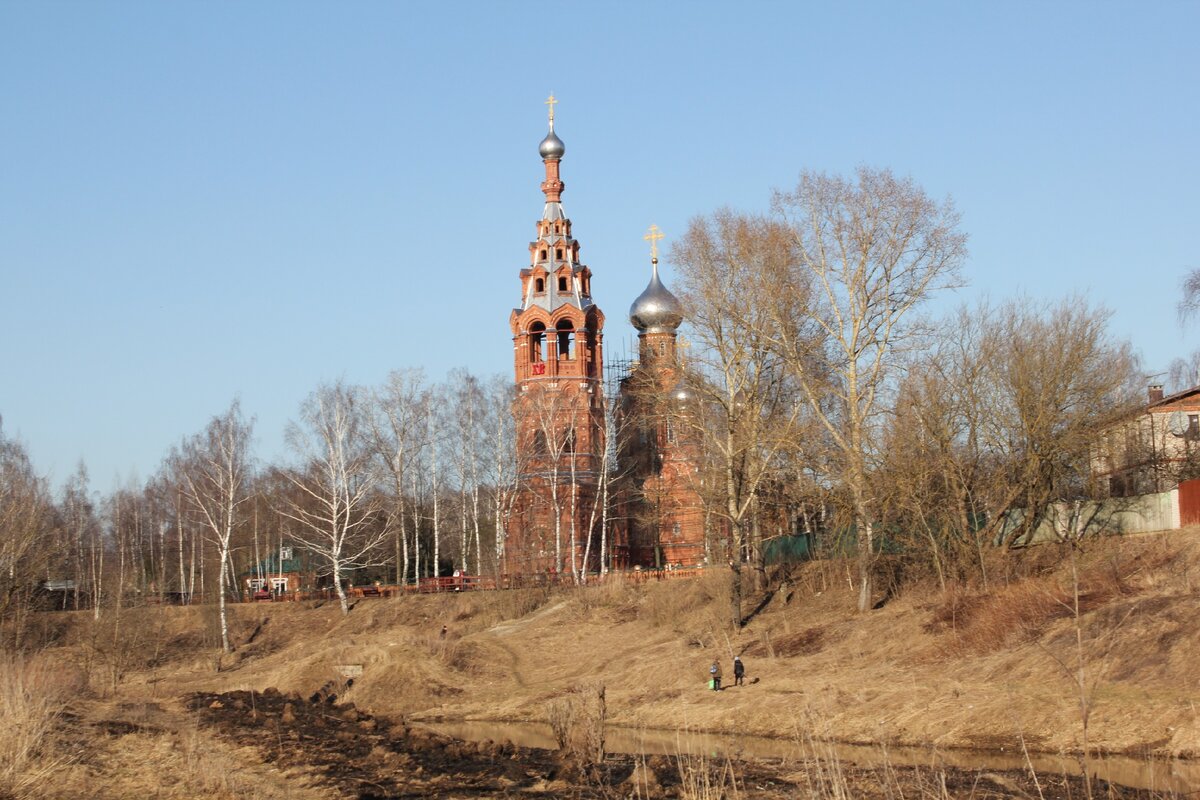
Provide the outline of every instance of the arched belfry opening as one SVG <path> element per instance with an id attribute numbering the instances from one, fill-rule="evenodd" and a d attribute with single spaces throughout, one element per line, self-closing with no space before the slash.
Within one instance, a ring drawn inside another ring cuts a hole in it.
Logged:
<path id="1" fill-rule="evenodd" d="M 540 321 L 536 321 L 530 326 L 529 341 L 529 356 L 531 361 L 537 363 L 545 361 L 545 351 L 546 327 L 544 323 Z"/>
<path id="2" fill-rule="evenodd" d="M 573 323 L 569 320 L 563 320 L 559 321 L 556 325 L 557 345 L 557 354 L 559 359 L 571 359 L 575 357 L 575 332 Z"/>

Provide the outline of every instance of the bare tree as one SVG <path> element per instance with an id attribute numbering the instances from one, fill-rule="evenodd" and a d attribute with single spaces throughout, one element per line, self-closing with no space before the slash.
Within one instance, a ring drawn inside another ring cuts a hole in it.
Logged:
<path id="1" fill-rule="evenodd" d="M 1187 357 L 1174 358 L 1169 366 L 1167 382 L 1170 394 L 1181 391 L 1200 385 L 1200 349 L 1192 351 Z"/>
<path id="2" fill-rule="evenodd" d="M 430 408 L 428 389 L 424 385 L 424 374 L 419 370 L 401 370 L 390 373 L 383 386 L 373 393 L 373 412 L 369 417 L 372 447 L 391 479 L 392 502 L 396 505 L 390 519 L 395 536 L 396 583 L 401 584 L 407 583 L 410 572 L 410 550 L 405 525 L 405 517 L 408 507 L 406 480 L 418 461 L 421 452 L 427 445 L 425 438 L 425 420 Z M 414 537 L 419 533 L 414 523 Z"/>
<path id="3" fill-rule="evenodd" d="M 332 580 L 344 614 L 350 612 L 342 577 L 349 570 L 365 567 L 378 562 L 380 546 L 389 533 L 375 516 L 380 504 L 376 485 L 377 471 L 367 434 L 366 405 L 361 389 L 338 383 L 320 386 L 301 406 L 301 423 L 289 425 L 288 440 L 301 459 L 299 466 L 284 473 L 297 490 L 296 497 L 285 497 L 277 511 L 297 524 L 292 536 L 324 563 Z"/>
<path id="4" fill-rule="evenodd" d="M 1191 270 L 1184 278 L 1181 287 L 1181 296 L 1177 307 L 1181 323 L 1186 323 L 1200 312 L 1200 268 Z"/>
<path id="5" fill-rule="evenodd" d="M 482 549 L 480 523 L 480 507 L 481 453 L 485 436 L 482 426 L 485 415 L 483 392 L 479 380 L 464 370 L 458 369 L 448 375 L 449 412 L 452 420 L 448 431 L 452 444 L 450 458 L 459 495 L 460 563 L 463 572 L 470 570 L 469 555 L 474 551 L 476 575 L 482 573 Z"/>
<path id="6" fill-rule="evenodd" d="M 227 573 L 229 569 L 232 537 L 242 515 L 241 508 L 249 498 L 250 461 L 249 448 L 253 423 L 243 418 L 239 403 L 235 400 L 224 413 L 213 418 L 204 430 L 184 443 L 182 450 L 181 489 L 203 525 L 210 543 L 216 548 L 219 566 L 217 579 L 221 645 L 224 652 L 230 652 L 226 604 Z"/>
<path id="7" fill-rule="evenodd" d="M 988 579 L 983 549 L 998 542 L 1021 543 L 1039 526 L 1052 502 L 1081 500 L 1091 495 L 1093 464 L 1107 426 L 1138 408 L 1140 370 L 1128 344 L 1112 338 L 1107 327 L 1108 313 L 1077 297 L 1055 303 L 1037 304 L 1027 300 L 1013 301 L 996 308 L 985 305 L 961 311 L 932 348 L 911 358 L 885 433 L 884 452 L 877 474 L 883 518 L 909 539 L 910 551 L 926 553 L 940 579 L 974 563 L 986 587 Z M 1083 520 L 1072 518 L 1070 536 Z"/>
<path id="8" fill-rule="evenodd" d="M 978 396 L 981 444 L 989 448 L 999 466 L 986 489 L 990 537 L 1004 530 L 1007 541 L 1016 543 L 1033 531 L 1049 503 L 1084 496 L 1090 476 L 1090 452 L 1107 426 L 1142 407 L 1141 367 L 1129 343 L 1113 338 L 1107 327 L 1112 313 L 1076 296 L 1056 303 L 1037 304 L 1029 300 L 1011 301 L 994 312 L 982 308 L 976 313 L 982 327 L 980 358 L 988 364 Z"/>
<path id="9" fill-rule="evenodd" d="M 526 544 L 530 551 L 528 555 L 537 560 L 550 543 L 538 520 L 545 517 L 537 511 L 537 503 L 547 504 L 552 521 L 553 568 L 556 574 L 563 574 L 568 567 L 575 583 L 581 582 L 581 570 L 587 566 L 579 562 L 587 543 L 579 541 L 581 536 L 590 538 L 592 531 L 581 531 L 578 523 L 580 503 L 591 499 L 590 492 L 584 497 L 584 483 L 578 459 L 587 459 L 588 478 L 595 466 L 586 454 L 578 453 L 579 429 L 591 421 L 586 395 L 570 391 L 539 391 L 522 402 L 528 424 L 525 433 L 533 438 L 526 449 L 529 455 L 523 467 L 523 478 L 532 489 L 527 533 L 533 536 Z"/>
<path id="10" fill-rule="evenodd" d="M 941 330 L 933 347 L 917 354 L 908 365 L 884 437 L 884 445 L 877 484 L 881 487 L 882 517 L 911 552 L 925 554 L 943 588 L 950 574 L 962 578 L 966 569 L 977 565 L 984 587 L 988 584 L 983 540 L 978 530 L 986 511 L 984 491 L 996 457 L 983 440 L 984 406 L 981 399 L 989 390 L 987 376 L 990 360 L 983 348 L 983 327 L 975 310 L 963 310 Z"/>
<path id="11" fill-rule="evenodd" d="M 696 401 L 689 414 L 679 420 L 695 426 L 718 474 L 706 483 L 706 503 L 727 523 L 733 538 L 729 552 L 732 573 L 731 614 L 733 625 L 741 625 L 742 568 L 749 561 L 759 565 L 761 552 L 755 533 L 756 499 L 795 430 L 803 407 L 793 401 L 794 387 L 789 386 L 784 362 L 774 344 L 767 312 L 769 295 L 780 290 L 768 282 L 769 275 L 789 274 L 794 256 L 787 228 L 766 218 L 723 210 L 707 218 L 694 219 L 671 253 L 679 270 L 681 293 L 693 346 L 689 366 Z"/>
<path id="12" fill-rule="evenodd" d="M 19 645 L 27 616 L 31 608 L 32 593 L 41 577 L 45 575 L 45 565 L 48 554 L 42 545 L 46 538 L 50 507 L 44 480 L 36 474 L 23 445 L 6 437 L 0 427 L 0 619 L 11 623 L 15 644 Z"/>
<path id="13" fill-rule="evenodd" d="M 96 518 L 95 507 L 90 495 L 88 473 L 85 465 L 81 461 L 63 489 L 60 505 L 72 567 L 71 572 L 74 584 L 74 608 L 78 611 L 86 591 L 90 597 L 97 576 L 89 570 L 88 547 L 98 534 L 99 523 Z"/>
<path id="14" fill-rule="evenodd" d="M 511 411 L 517 390 L 509 378 L 498 376 L 489 383 L 485 392 L 484 428 L 489 434 L 485 445 L 484 478 L 490 487 L 494 535 L 494 547 L 497 570 L 503 565 L 507 538 L 507 521 L 519 496 L 517 478 L 524 470 L 518 462 L 515 420 Z"/>
<path id="15" fill-rule="evenodd" d="M 958 216 L 950 202 L 936 203 L 909 179 L 896 178 L 890 171 L 860 168 L 852 179 L 817 173 L 803 173 L 794 192 L 776 192 L 773 207 L 789 228 L 797 270 L 778 276 L 778 291 L 766 295 L 771 322 L 762 332 L 787 366 L 812 414 L 823 424 L 835 449 L 837 477 L 849 496 L 858 545 L 859 610 L 866 611 L 872 606 L 871 569 L 876 556 L 875 525 L 879 513 L 878 498 L 872 495 L 870 477 L 881 440 L 879 424 L 903 354 L 920 343 L 924 330 L 913 312 L 937 290 L 957 285 L 966 250 L 966 236 L 958 231 Z"/>

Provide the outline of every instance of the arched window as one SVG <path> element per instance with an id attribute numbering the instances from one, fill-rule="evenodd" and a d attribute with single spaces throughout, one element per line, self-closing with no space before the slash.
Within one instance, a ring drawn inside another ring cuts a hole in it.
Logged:
<path id="1" fill-rule="evenodd" d="M 576 447 L 576 437 L 574 428 L 567 428 L 563 437 L 563 452 L 569 454 L 574 454 Z"/>
<path id="2" fill-rule="evenodd" d="M 556 248 L 556 258 L 560 261 L 563 257 L 563 249 L 561 248 Z"/>
<path id="3" fill-rule="evenodd" d="M 539 321 L 532 324 L 530 331 L 530 360 L 535 363 L 544 361 L 545 324 Z"/>
<path id="4" fill-rule="evenodd" d="M 675 429 L 672 422 L 669 418 L 666 422 L 666 441 L 669 443 L 675 443 Z"/>
<path id="5" fill-rule="evenodd" d="M 547 249 L 543 248 L 540 252 L 540 260 L 545 261 L 547 257 Z"/>
<path id="6" fill-rule="evenodd" d="M 564 276 L 560 276 L 558 279 L 558 290 L 563 292 L 568 291 L 568 279 Z"/>
<path id="7" fill-rule="evenodd" d="M 557 351 L 559 359 L 570 359 L 574 357 L 574 332 L 573 323 L 569 320 L 562 320 L 556 325 L 557 339 Z"/>
<path id="8" fill-rule="evenodd" d="M 533 437 L 533 451 L 535 455 L 543 456 L 547 453 L 546 438 L 545 433 L 539 430 L 534 432 Z"/>
<path id="9" fill-rule="evenodd" d="M 537 278 L 535 281 L 535 293 L 544 293 L 545 289 L 545 284 L 543 278 Z"/>

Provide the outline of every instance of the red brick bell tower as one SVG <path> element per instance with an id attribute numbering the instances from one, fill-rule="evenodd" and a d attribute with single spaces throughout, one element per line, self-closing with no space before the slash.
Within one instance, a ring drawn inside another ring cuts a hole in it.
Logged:
<path id="1" fill-rule="evenodd" d="M 565 217 L 560 201 L 564 188 L 559 169 L 566 148 L 554 131 L 554 95 L 549 98 L 549 132 L 538 146 L 546 174 L 540 188 L 546 196 L 543 215 L 536 225 L 536 238 L 529 246 L 529 266 L 520 271 L 521 304 L 511 312 L 516 390 L 513 408 L 517 432 L 518 494 L 509 522 L 503 562 L 505 571 L 512 575 L 553 574 L 575 575 L 598 568 L 600 553 L 598 530 L 601 517 L 598 492 L 605 448 L 602 381 L 602 335 L 604 316 L 591 299 L 591 270 L 579 261 L 580 244 L 572 238 L 571 221 Z"/>

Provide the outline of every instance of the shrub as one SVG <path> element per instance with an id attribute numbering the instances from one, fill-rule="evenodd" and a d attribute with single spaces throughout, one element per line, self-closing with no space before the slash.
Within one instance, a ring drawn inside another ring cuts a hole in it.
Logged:
<path id="1" fill-rule="evenodd" d="M 599 684 L 591 685 L 578 685 L 564 695 L 554 698 L 547 703 L 547 720 L 553 732 L 560 751 L 566 757 L 574 759 L 581 767 L 588 768 L 601 764 L 604 760 L 606 712 L 605 687 Z"/>

